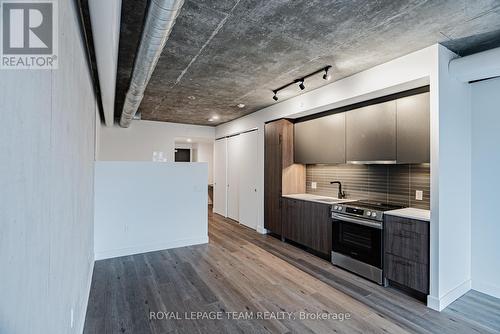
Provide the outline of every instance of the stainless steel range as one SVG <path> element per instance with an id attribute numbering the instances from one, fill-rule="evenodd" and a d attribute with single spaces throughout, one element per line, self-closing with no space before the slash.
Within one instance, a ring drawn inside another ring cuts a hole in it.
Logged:
<path id="1" fill-rule="evenodd" d="M 333 224 L 332 249 L 332 263 L 373 281 L 382 284 L 383 280 L 383 215 L 384 211 L 392 210 L 401 208 L 401 206 L 375 202 L 371 201 L 356 201 L 346 203 L 333 205 L 331 209 L 331 213 Z"/>

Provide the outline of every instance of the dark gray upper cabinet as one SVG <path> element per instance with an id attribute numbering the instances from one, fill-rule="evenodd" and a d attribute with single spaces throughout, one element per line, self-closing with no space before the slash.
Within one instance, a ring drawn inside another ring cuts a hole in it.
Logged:
<path id="1" fill-rule="evenodd" d="M 430 162 L 430 112 L 429 93 L 424 93 L 403 98 L 396 100 L 397 106 L 397 163 L 426 163 Z"/>
<path id="2" fill-rule="evenodd" d="M 324 164 L 345 163 L 345 112 L 294 124 L 294 160 L 296 163 L 309 164 Z"/>
<path id="3" fill-rule="evenodd" d="M 347 162 L 396 162 L 396 100 L 382 103 L 348 111 L 346 114 L 346 158 Z"/>

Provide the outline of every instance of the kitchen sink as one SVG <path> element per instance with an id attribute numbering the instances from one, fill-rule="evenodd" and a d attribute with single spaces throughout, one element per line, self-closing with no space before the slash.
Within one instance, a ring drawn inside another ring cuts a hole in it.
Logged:
<path id="1" fill-rule="evenodd" d="M 337 199 L 329 198 L 322 198 L 318 199 L 314 199 L 317 201 L 328 203 L 337 203 L 338 201 Z"/>

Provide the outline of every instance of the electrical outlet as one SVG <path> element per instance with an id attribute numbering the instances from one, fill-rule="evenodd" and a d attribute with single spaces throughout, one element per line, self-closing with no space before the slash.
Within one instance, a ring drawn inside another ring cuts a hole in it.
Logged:
<path id="1" fill-rule="evenodd" d="M 423 191 L 421 190 L 416 190 L 415 199 L 420 201 L 423 200 Z"/>
<path id="2" fill-rule="evenodd" d="M 317 189 L 317 182 L 311 182 L 311 188 L 313 189 Z"/>
<path id="3" fill-rule="evenodd" d="M 70 327 L 73 328 L 74 326 L 74 310 L 75 309 L 71 308 L 70 315 Z"/>

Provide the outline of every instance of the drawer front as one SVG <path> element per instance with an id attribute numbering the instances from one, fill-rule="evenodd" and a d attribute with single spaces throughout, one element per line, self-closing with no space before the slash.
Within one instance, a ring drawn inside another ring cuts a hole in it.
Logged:
<path id="1" fill-rule="evenodd" d="M 429 222 L 399 217 L 386 215 L 384 217 L 384 228 L 391 234 L 395 232 L 405 231 L 411 233 L 425 235 L 429 236 Z"/>
<path id="2" fill-rule="evenodd" d="M 384 252 L 401 257 L 405 259 L 424 264 L 429 264 L 429 239 L 427 235 L 410 232 L 404 229 L 396 230 L 387 230 L 386 228 L 384 239 Z"/>
<path id="3" fill-rule="evenodd" d="M 428 295 L 429 287 L 429 269 L 428 265 L 419 263 L 386 253 L 384 259 L 384 267 L 385 277 L 390 280 Z"/>

